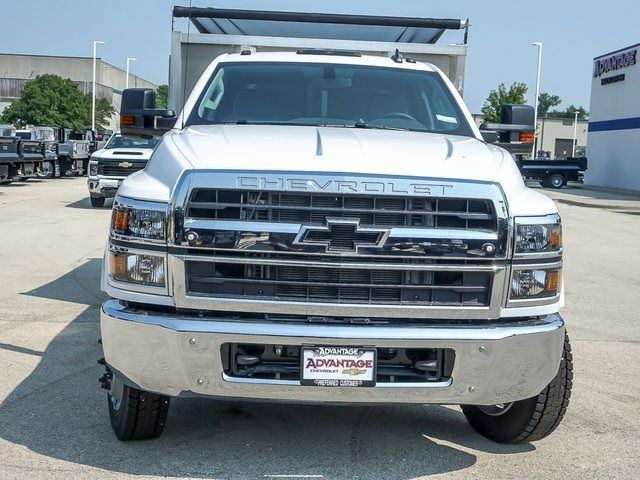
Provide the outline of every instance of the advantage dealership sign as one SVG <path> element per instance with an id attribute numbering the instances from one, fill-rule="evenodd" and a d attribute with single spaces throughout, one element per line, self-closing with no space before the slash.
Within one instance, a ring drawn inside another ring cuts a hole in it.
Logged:
<path id="1" fill-rule="evenodd" d="M 617 72 L 625 68 L 636 65 L 637 61 L 637 49 L 633 49 L 599 58 L 594 59 L 594 70 L 593 77 L 597 78 L 612 72 Z M 602 78 L 601 83 L 603 85 L 619 82 L 625 80 L 625 73 Z"/>

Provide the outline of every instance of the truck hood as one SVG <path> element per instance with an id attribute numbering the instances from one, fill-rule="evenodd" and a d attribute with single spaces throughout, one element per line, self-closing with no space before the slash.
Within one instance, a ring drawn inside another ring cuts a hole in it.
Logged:
<path id="1" fill-rule="evenodd" d="M 122 148 L 116 148 L 114 149 L 102 149 L 95 152 L 92 156 L 92 160 L 110 160 L 114 161 L 123 160 L 149 160 L 153 152 L 153 149 L 144 149 Z"/>
<path id="2" fill-rule="evenodd" d="M 177 147 L 195 169 L 213 169 L 259 171 L 290 171 L 358 173 L 397 176 L 409 176 L 480 181 L 492 181 L 505 158 L 503 151 L 473 138 L 430 133 L 331 127 L 244 125 L 214 125 L 210 126 L 194 126 L 171 135 Z"/>

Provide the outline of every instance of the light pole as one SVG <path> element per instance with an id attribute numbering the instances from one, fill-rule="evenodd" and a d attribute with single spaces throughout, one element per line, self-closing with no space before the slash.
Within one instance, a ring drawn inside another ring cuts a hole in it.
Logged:
<path id="1" fill-rule="evenodd" d="M 577 133 L 577 124 L 579 113 L 578 111 L 575 112 L 574 121 L 574 130 L 573 134 L 572 153 L 572 158 L 576 157 L 575 156 L 576 149 Z"/>
<path id="2" fill-rule="evenodd" d="M 96 63 L 97 45 L 105 45 L 105 42 L 101 41 L 93 41 L 93 70 L 92 93 L 92 125 L 91 123 L 92 132 L 95 132 L 96 110 Z"/>
<path id="3" fill-rule="evenodd" d="M 538 109 L 540 90 L 541 65 L 542 63 L 542 42 L 535 42 L 531 45 L 538 47 L 537 75 L 536 84 L 536 90 L 534 102 L 534 144 L 532 154 L 532 158 L 535 158 L 536 154 L 537 127 Z"/>
<path id="4" fill-rule="evenodd" d="M 132 57 L 128 57 L 126 63 L 126 87 L 124 88 L 128 89 L 129 87 L 130 67 L 130 63 L 134 61 L 137 61 L 137 59 Z"/>

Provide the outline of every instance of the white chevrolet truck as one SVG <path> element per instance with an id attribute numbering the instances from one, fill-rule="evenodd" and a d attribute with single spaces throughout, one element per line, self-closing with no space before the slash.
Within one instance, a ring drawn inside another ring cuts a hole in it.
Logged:
<path id="1" fill-rule="evenodd" d="M 124 91 L 121 128 L 128 135 L 163 135 L 146 168 L 123 181 L 115 200 L 102 281 L 103 289 L 112 297 L 101 308 L 101 331 L 106 371 L 101 381 L 107 391 L 111 424 L 119 440 L 152 439 L 163 431 L 171 397 L 356 405 L 421 404 L 461 404 L 464 415 L 479 433 L 497 442 L 530 442 L 546 437 L 559 424 L 568 406 L 572 382 L 572 358 L 563 320 L 558 313 L 563 304 L 561 222 L 552 200 L 526 187 L 510 153 L 486 140 L 520 148 L 532 146 L 512 141 L 519 130 L 533 131 L 533 117 L 526 107 L 505 107 L 505 122 L 494 132 L 480 133 L 460 95 L 460 60 L 451 49 L 438 52 L 436 44 L 361 38 L 363 27 L 389 26 L 382 32 L 414 30 L 417 39 L 428 30 L 454 28 L 450 20 L 363 17 L 175 8 L 174 15 L 191 19 L 201 33 L 175 35 L 172 62 L 189 62 L 178 54 L 193 46 L 191 57 L 203 71 L 191 88 L 175 88 L 173 92 L 190 91 L 179 114 L 155 108 L 154 91 L 138 89 Z M 195 60 L 206 45 L 230 50 L 204 65 Z M 279 22 L 279 37 L 251 34 L 251 27 L 266 25 Z M 300 38 L 300 32 L 328 26 L 337 32 Z M 226 19 L 245 32 L 211 32 Z M 438 61 L 448 55 L 448 71 L 421 60 L 428 54 Z M 355 38 L 345 39 L 345 28 L 355 26 Z M 289 21 L 306 28 L 288 32 Z"/>
<path id="2" fill-rule="evenodd" d="M 91 205 L 95 207 L 103 207 L 107 198 L 115 197 L 118 187 L 126 177 L 145 168 L 148 161 L 158 141 L 155 137 L 147 139 L 139 138 L 127 138 L 119 132 L 112 135 L 104 147 L 91 155 L 88 166 L 87 183 Z"/>

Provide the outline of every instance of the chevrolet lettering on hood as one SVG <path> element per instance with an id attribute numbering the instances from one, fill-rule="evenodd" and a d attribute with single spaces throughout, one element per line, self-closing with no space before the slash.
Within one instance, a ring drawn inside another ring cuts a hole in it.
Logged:
<path id="1" fill-rule="evenodd" d="M 236 188 L 249 188 L 281 190 L 291 190 L 313 192 L 340 193 L 381 193 L 401 195 L 405 194 L 424 195 L 444 195 L 453 188 L 453 185 L 409 182 L 352 180 L 305 178 L 271 177 L 236 177 Z"/>

